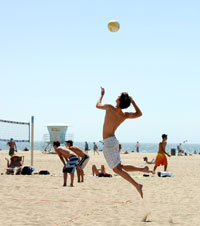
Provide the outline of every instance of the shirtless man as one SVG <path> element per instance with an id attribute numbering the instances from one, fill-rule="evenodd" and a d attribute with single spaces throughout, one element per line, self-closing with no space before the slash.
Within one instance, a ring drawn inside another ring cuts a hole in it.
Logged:
<path id="1" fill-rule="evenodd" d="M 104 88 L 101 88 L 101 95 L 96 105 L 98 109 L 106 110 L 105 118 L 104 122 L 103 131 L 103 139 L 104 145 L 103 150 L 104 156 L 110 168 L 116 173 L 132 184 L 137 190 L 143 199 L 143 194 L 142 189 L 143 185 L 137 183 L 126 171 L 139 171 L 149 173 L 151 172 L 147 166 L 143 168 L 139 168 L 131 165 L 122 165 L 119 152 L 119 143 L 115 136 L 115 132 L 119 125 L 127 119 L 131 119 L 136 118 L 142 116 L 142 112 L 131 97 L 127 93 L 123 93 L 117 98 L 116 103 L 116 108 L 110 104 L 101 104 L 105 92 Z M 132 104 L 136 112 L 124 112 L 121 110 L 130 106 Z"/>
<path id="2" fill-rule="evenodd" d="M 168 162 L 167 161 L 166 154 L 169 158 L 170 156 L 169 154 L 165 152 L 165 149 L 167 144 L 166 139 L 167 141 L 167 136 L 166 134 L 162 134 L 162 142 L 159 143 L 159 147 L 158 154 L 157 153 L 154 169 L 153 171 L 155 172 L 156 168 L 161 165 L 164 165 L 164 171 L 168 170 L 167 169 Z"/>
<path id="3" fill-rule="evenodd" d="M 15 142 L 12 137 L 9 142 L 7 144 L 9 147 L 9 155 L 12 156 L 13 156 L 15 151 L 17 152 L 17 147 Z"/>
<path id="4" fill-rule="evenodd" d="M 66 145 L 68 149 L 69 149 L 73 152 L 79 157 L 81 157 L 81 161 L 80 159 L 78 166 L 77 164 L 77 170 L 78 182 L 84 182 L 84 173 L 83 169 L 84 169 L 89 160 L 89 156 L 87 155 L 86 151 L 83 150 L 76 146 L 73 146 L 73 142 L 72 140 L 68 140 L 67 142 L 66 140 Z M 80 179 L 81 176 L 81 181 Z"/>
<path id="5" fill-rule="evenodd" d="M 64 177 L 64 182 L 63 186 L 67 186 L 67 173 L 70 173 L 71 177 L 71 182 L 70 186 L 73 187 L 74 177 L 75 170 L 78 163 L 78 156 L 76 156 L 73 152 L 66 148 L 60 146 L 60 142 L 56 141 L 53 142 L 53 147 L 55 151 L 58 155 L 60 159 L 64 165 L 63 169 Z"/>

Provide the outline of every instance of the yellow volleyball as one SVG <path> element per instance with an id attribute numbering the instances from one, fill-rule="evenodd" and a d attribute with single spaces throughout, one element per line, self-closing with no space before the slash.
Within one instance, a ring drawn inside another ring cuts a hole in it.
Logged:
<path id="1" fill-rule="evenodd" d="M 117 32 L 119 30 L 120 26 L 119 22 L 115 20 L 112 20 L 108 22 L 108 27 L 109 31 L 113 32 Z"/>

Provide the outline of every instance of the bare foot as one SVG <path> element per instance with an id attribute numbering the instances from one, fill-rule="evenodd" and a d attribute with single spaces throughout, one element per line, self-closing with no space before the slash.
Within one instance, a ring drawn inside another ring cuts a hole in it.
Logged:
<path id="1" fill-rule="evenodd" d="M 136 186 L 136 188 L 141 196 L 142 199 L 143 197 L 143 193 L 142 189 L 143 185 L 139 184 Z"/>
<path id="2" fill-rule="evenodd" d="M 146 166 L 143 168 L 143 172 L 149 173 L 147 172 L 149 172 L 149 168 L 150 167 Z"/>
<path id="3" fill-rule="evenodd" d="M 155 174 L 155 172 L 151 170 L 150 171 L 148 166 L 146 166 L 143 168 L 143 172 Z"/>
<path id="4" fill-rule="evenodd" d="M 65 184 L 63 184 L 63 186 L 68 186 Z"/>

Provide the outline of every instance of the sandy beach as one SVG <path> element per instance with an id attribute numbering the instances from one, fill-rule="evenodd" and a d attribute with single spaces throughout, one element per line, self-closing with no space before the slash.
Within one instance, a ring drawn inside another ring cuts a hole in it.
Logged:
<path id="1" fill-rule="evenodd" d="M 35 174 L 41 170 L 48 170 L 51 175 L 42 175 L 34 174 L 29 176 L 17 175 L 5 175 L 6 164 L 5 157 L 8 157 L 8 151 L 0 151 L 0 157 L 0 176 L 0 198 L 1 202 L 0 209 L 0 224 L 6 226 L 16 225 L 23 226 L 40 226 L 80 225 L 91 226 L 107 226 L 116 225 L 125 226 L 134 225 L 138 226 L 143 225 L 153 226 L 162 225 L 180 225 L 195 226 L 200 225 L 200 196 L 199 189 L 200 155 L 184 156 L 174 156 L 168 158 L 169 164 L 168 171 L 172 172 L 174 176 L 169 178 L 161 178 L 154 174 L 144 178 L 142 173 L 137 172 L 131 173 L 134 179 L 143 185 L 144 199 L 142 199 L 134 187 L 119 176 L 115 176 L 111 169 L 109 169 L 104 159 L 102 151 L 99 155 L 89 152 L 90 160 L 85 169 L 85 183 L 77 183 L 77 177 L 75 177 L 74 187 L 63 187 L 62 168 L 61 162 L 56 154 L 44 154 L 39 151 L 34 151 L 34 160 Z M 146 166 L 142 158 L 146 155 L 150 159 L 155 158 L 155 154 L 133 153 L 126 154 L 121 154 L 122 163 L 132 164 L 141 167 Z M 102 164 L 104 164 L 107 172 L 112 174 L 113 178 L 101 178 L 92 176 L 91 168 L 92 164 L 96 164 L 98 168 Z M 30 165 L 30 152 L 19 151 L 18 155 L 25 155 L 25 160 L 24 165 Z M 160 167 L 157 171 L 162 171 L 164 167 Z M 154 165 L 148 165 L 152 169 Z"/>

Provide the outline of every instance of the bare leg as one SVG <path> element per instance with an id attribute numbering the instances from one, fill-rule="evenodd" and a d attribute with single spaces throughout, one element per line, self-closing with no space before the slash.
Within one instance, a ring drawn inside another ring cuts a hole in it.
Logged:
<path id="1" fill-rule="evenodd" d="M 114 172 L 118 174 L 133 185 L 134 185 L 137 190 L 143 199 L 143 194 L 142 189 L 143 185 L 139 184 L 125 171 L 123 169 L 121 165 L 122 164 L 118 164 L 113 170 Z"/>
<path id="2" fill-rule="evenodd" d="M 99 174 L 97 169 L 96 166 L 97 165 L 92 165 L 92 173 L 94 177 L 94 175 L 98 176 L 98 174 Z"/>
<path id="3" fill-rule="evenodd" d="M 84 173 L 83 169 L 80 169 L 80 172 L 81 182 L 84 182 Z"/>
<path id="4" fill-rule="evenodd" d="M 103 174 L 107 173 L 105 171 L 105 169 L 104 165 L 101 165 L 101 173 Z"/>
<path id="5" fill-rule="evenodd" d="M 153 171 L 155 174 L 155 171 L 157 167 L 155 164 Z"/>
<path id="6" fill-rule="evenodd" d="M 146 166 L 143 168 L 136 167 L 131 165 L 122 165 L 122 168 L 126 171 L 138 171 L 147 173 L 151 173 L 154 171 L 150 171 L 148 166 Z"/>
<path id="7" fill-rule="evenodd" d="M 167 171 L 167 165 L 164 166 L 164 171 Z"/>
<path id="8" fill-rule="evenodd" d="M 9 161 L 6 157 L 5 159 L 7 162 L 7 167 L 10 167 Z"/>
<path id="9" fill-rule="evenodd" d="M 67 173 L 65 173 L 63 174 L 64 178 L 64 182 L 63 186 L 67 186 Z"/>
<path id="10" fill-rule="evenodd" d="M 80 182 L 80 169 L 77 165 L 76 167 L 77 173 L 78 182 Z"/>
<path id="11" fill-rule="evenodd" d="M 73 187 L 74 177 L 74 173 L 69 174 L 71 175 L 71 182 L 70 186 Z"/>

